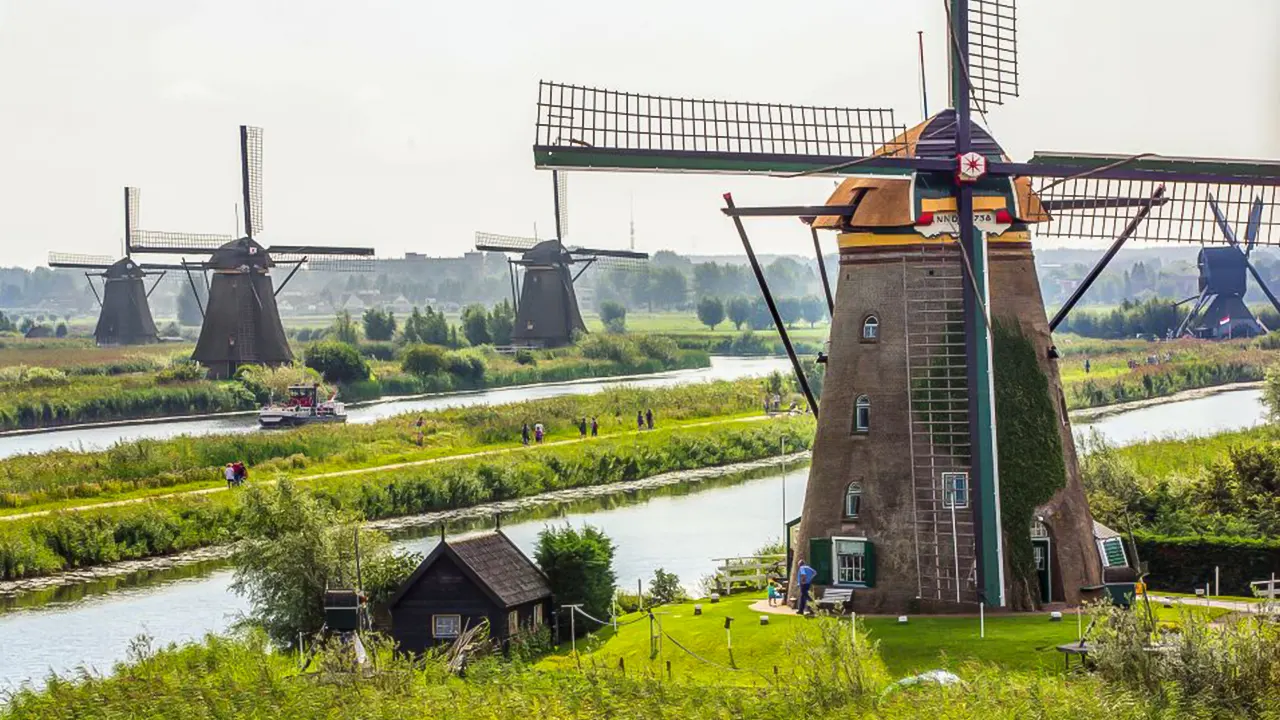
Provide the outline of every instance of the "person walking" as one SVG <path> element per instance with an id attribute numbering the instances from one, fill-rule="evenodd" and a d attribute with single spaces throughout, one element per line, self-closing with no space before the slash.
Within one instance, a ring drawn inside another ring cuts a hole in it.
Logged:
<path id="1" fill-rule="evenodd" d="M 651 409 L 647 409 L 645 412 L 645 420 L 648 430 L 654 430 L 654 424 L 653 413 Z"/>
<path id="2" fill-rule="evenodd" d="M 638 430 L 643 431 L 645 427 L 643 412 L 638 410 L 637 413 L 637 426 Z"/>
<path id="3" fill-rule="evenodd" d="M 542 444 L 543 442 L 545 432 L 544 427 L 541 423 L 536 423 L 534 428 L 535 440 L 536 444 Z"/>
<path id="4" fill-rule="evenodd" d="M 580 439 L 585 439 L 587 435 L 587 422 L 585 416 L 580 419 L 578 424 L 578 428 L 580 433 Z"/>
<path id="5" fill-rule="evenodd" d="M 424 435 L 423 431 L 424 423 L 424 418 L 420 415 L 415 422 L 416 434 L 416 442 L 420 448 L 423 444 Z"/>
<path id="6" fill-rule="evenodd" d="M 767 591 L 768 605 L 771 607 L 776 606 L 778 600 L 780 596 L 779 588 L 776 582 L 771 578 L 768 582 Z"/>
<path id="7" fill-rule="evenodd" d="M 227 483 L 228 490 L 235 485 L 235 471 L 232 463 L 227 463 L 224 469 L 224 477 Z"/>
<path id="8" fill-rule="evenodd" d="M 797 578 L 799 582 L 800 590 L 797 603 L 797 614 L 804 615 L 807 609 L 809 592 L 813 581 L 816 576 L 816 571 L 804 561 L 802 561 L 797 571 Z"/>
<path id="9" fill-rule="evenodd" d="M 1090 374 L 1091 364 L 1090 359 L 1086 358 L 1084 365 L 1084 370 L 1086 374 Z"/>
<path id="10" fill-rule="evenodd" d="M 597 437 L 599 428 L 598 422 L 596 417 L 592 415 L 590 427 L 590 431 L 591 437 Z"/>
<path id="11" fill-rule="evenodd" d="M 529 425 L 526 421 L 522 427 L 521 436 L 523 445 L 528 446 L 530 442 L 530 429 Z"/>

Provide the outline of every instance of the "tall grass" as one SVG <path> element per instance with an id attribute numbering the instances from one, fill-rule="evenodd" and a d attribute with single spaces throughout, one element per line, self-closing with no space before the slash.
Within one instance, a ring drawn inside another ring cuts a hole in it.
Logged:
<path id="1" fill-rule="evenodd" d="M 603 433 L 634 426 L 635 411 L 652 408 L 659 422 L 731 415 L 754 410 L 760 393 L 756 379 L 694 384 L 652 389 L 615 386 L 597 393 L 565 396 L 493 406 L 478 405 L 402 415 L 370 424 L 316 426 L 285 432 L 266 432 L 237 435 L 182 436 L 163 440 L 141 440 L 117 444 L 106 450 L 86 452 L 62 450 L 36 455 L 16 456 L 0 460 L 0 507 L 26 507 L 56 501 L 219 480 L 218 467 L 239 459 L 260 473 L 302 469 L 330 461 L 346 466 L 368 464 L 375 459 L 393 463 L 408 453 L 457 450 L 518 441 L 522 424 L 542 422 L 551 435 L 573 431 L 579 418 L 597 416 Z M 420 415 L 423 419 L 424 447 L 417 446 L 414 423 Z"/>
<path id="2" fill-rule="evenodd" d="M 531 448 L 527 451 L 303 482 L 301 487 L 335 507 L 373 519 L 466 507 L 487 502 L 517 498 L 554 490 L 629 481 L 667 472 L 756 460 L 777 454 L 780 436 L 787 438 L 787 448 L 808 448 L 813 432 L 813 419 L 802 417 L 777 422 L 718 427 L 684 428 L 603 438 L 586 443 Z M 239 504 L 234 492 L 209 495 L 182 495 L 152 502 L 40 516 L 0 523 L 0 568 L 5 579 L 53 573 L 65 569 L 170 553 L 233 540 Z"/>

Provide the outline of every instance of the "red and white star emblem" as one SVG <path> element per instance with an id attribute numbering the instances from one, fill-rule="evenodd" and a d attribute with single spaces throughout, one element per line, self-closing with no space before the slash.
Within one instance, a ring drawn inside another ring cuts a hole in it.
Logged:
<path id="1" fill-rule="evenodd" d="M 987 173 L 987 159 L 978 152 L 968 152 L 958 156 L 957 177 L 958 182 L 975 182 L 981 179 Z"/>

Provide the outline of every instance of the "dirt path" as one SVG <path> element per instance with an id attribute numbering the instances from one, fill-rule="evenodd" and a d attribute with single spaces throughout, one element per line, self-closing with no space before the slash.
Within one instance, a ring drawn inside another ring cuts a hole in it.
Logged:
<path id="1" fill-rule="evenodd" d="M 560 446 L 583 442 L 590 442 L 590 439 L 572 438 L 534 445 L 503 448 L 367 467 L 292 477 L 298 481 L 312 481 L 361 474 L 383 472 L 406 468 L 527 451 L 535 448 Z M 205 495 L 229 491 L 224 485 L 209 488 L 83 505 L 0 516 L 0 522 L 5 522 L 45 516 L 61 512 L 78 512 L 136 504 L 180 497 Z M 669 432 L 681 429 L 763 421 L 771 418 L 762 415 L 739 418 L 705 421 L 679 425 L 672 428 L 657 428 L 656 432 Z M 627 433 L 615 433 L 601 436 L 595 439 L 620 437 Z M 275 482 L 269 480 L 261 484 L 271 484 Z"/>

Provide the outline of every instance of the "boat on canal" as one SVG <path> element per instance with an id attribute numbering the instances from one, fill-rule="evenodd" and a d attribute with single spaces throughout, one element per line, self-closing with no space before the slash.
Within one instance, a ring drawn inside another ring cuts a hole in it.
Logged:
<path id="1" fill-rule="evenodd" d="M 316 383 L 289 385 L 287 398 L 281 403 L 270 402 L 259 411 L 258 422 L 261 427 L 268 428 L 293 427 L 321 423 L 345 423 L 347 419 L 345 404 L 337 401 L 337 390 L 326 400 L 320 400 L 320 388 Z"/>

